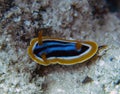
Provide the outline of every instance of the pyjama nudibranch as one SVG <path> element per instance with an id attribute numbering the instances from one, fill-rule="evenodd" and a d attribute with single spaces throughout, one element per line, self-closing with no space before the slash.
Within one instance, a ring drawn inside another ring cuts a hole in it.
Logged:
<path id="1" fill-rule="evenodd" d="M 86 41 L 70 40 L 60 39 L 54 38 L 42 37 L 42 32 L 40 32 L 38 38 L 36 38 L 32 39 L 32 40 L 29 47 L 28 48 L 28 53 L 31 58 L 36 62 L 42 65 L 46 65 L 45 66 L 52 64 L 56 64 L 58 63 L 62 65 L 70 65 L 74 64 L 81 63 L 89 59 L 95 55 L 98 49 L 98 45 L 95 42 L 91 41 Z"/>

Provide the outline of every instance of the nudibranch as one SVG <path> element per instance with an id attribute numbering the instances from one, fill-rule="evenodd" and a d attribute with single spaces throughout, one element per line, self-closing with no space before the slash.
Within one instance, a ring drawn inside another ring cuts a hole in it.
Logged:
<path id="1" fill-rule="evenodd" d="M 30 46 L 28 48 L 28 53 L 31 58 L 36 62 L 39 64 L 46 66 L 52 64 L 58 64 L 56 63 L 63 65 L 70 65 L 84 62 L 85 61 L 86 61 L 95 55 L 98 49 L 98 45 L 95 42 L 91 41 L 86 41 L 70 40 L 60 39 L 54 38 L 42 37 L 42 32 L 41 32 L 37 35 L 39 35 L 38 38 L 31 39 L 33 40 L 30 42 Z"/>

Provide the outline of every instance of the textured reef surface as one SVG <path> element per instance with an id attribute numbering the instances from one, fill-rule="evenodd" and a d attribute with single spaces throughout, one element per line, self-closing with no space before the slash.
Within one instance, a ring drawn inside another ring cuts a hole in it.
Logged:
<path id="1" fill-rule="evenodd" d="M 120 9 L 120 0 L 0 0 L 0 94 L 120 94 Z M 99 46 L 104 45 L 108 45 L 108 48 L 99 54 L 99 57 L 91 59 L 81 64 L 71 65 L 68 66 L 56 64 L 55 65 L 45 66 L 40 65 L 31 60 L 27 53 L 27 48 L 29 45 L 31 39 L 37 37 L 38 33 L 41 29 L 44 30 L 43 35 L 55 38 L 71 39 L 80 40 L 91 40 L 97 42 Z"/>

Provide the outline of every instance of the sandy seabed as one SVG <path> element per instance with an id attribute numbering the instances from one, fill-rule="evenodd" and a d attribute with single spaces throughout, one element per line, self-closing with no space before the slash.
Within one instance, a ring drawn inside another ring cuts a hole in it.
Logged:
<path id="1" fill-rule="evenodd" d="M 104 6 L 106 4 L 101 1 L 97 6 L 93 8 L 94 5 L 96 5 L 95 0 L 10 0 L 12 1 L 6 0 L 0 0 L 0 94 L 120 94 L 120 17 L 115 13 L 111 13 L 99 7 L 100 5 Z M 31 60 L 27 53 L 27 48 L 29 45 L 31 39 L 37 37 L 38 31 L 42 30 L 40 29 L 44 29 L 43 35 L 56 38 L 72 39 L 79 40 L 91 40 L 96 42 L 99 46 L 104 45 L 108 45 L 108 47 L 101 56 L 94 60 L 91 59 L 81 64 L 78 64 L 67 66 L 57 64 L 48 66 L 43 66 L 38 64 Z"/>

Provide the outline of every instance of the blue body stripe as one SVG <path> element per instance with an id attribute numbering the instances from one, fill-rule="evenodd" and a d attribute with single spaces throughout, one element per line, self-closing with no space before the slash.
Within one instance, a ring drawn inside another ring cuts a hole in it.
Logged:
<path id="1" fill-rule="evenodd" d="M 56 41 L 52 40 L 54 41 L 50 41 L 46 40 L 48 41 L 43 41 L 43 44 L 41 45 L 40 46 L 37 42 L 35 45 L 33 49 L 33 52 L 36 56 L 41 58 L 41 56 L 44 52 L 45 53 L 47 58 L 52 57 L 66 57 L 75 56 L 79 55 L 89 49 L 89 47 L 87 46 L 81 47 L 78 51 L 76 48 L 76 43 L 66 42 Z"/>
<path id="2" fill-rule="evenodd" d="M 41 51 L 42 52 L 37 53 L 39 54 L 39 57 L 42 53 L 46 53 L 49 54 L 56 51 L 65 51 L 76 50 L 76 47 L 73 45 L 69 45 L 65 47 L 51 47 Z M 79 51 L 79 50 L 78 49 L 78 51 Z M 63 54 L 64 56 L 64 53 Z"/>
<path id="3" fill-rule="evenodd" d="M 75 43 L 64 42 L 58 41 L 46 41 L 48 42 L 44 41 L 43 40 L 43 45 L 36 44 L 35 49 L 41 49 L 49 46 L 58 45 L 63 46 L 61 45 L 66 46 L 69 45 L 67 46 L 71 45 L 75 45 Z"/>

